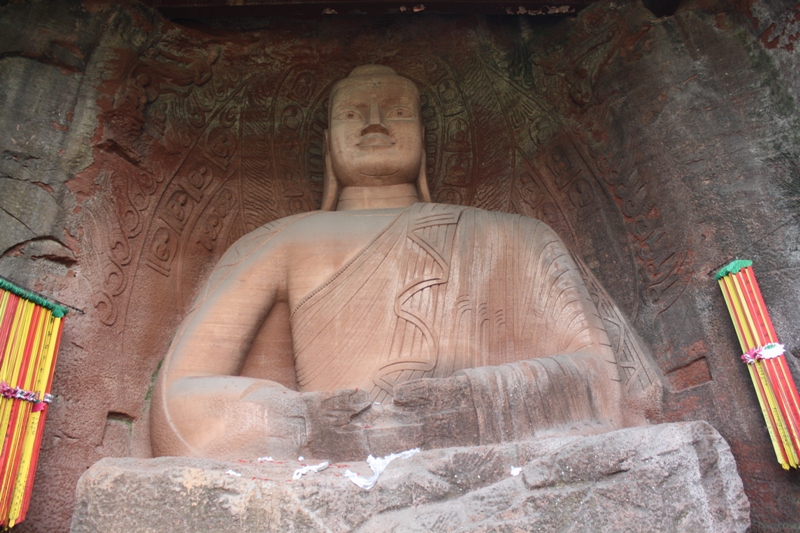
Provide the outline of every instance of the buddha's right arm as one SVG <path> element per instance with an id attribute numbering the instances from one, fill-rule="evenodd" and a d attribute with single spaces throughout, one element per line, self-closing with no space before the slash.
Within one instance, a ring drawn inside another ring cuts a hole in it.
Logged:
<path id="1" fill-rule="evenodd" d="M 360 426 L 354 421 L 358 414 L 368 409 L 372 404 L 367 391 L 343 390 L 332 392 L 296 392 L 271 381 L 233 376 L 190 377 L 177 380 L 169 387 L 169 414 L 173 415 L 168 424 L 154 422 L 152 432 L 154 455 L 171 455 L 192 456 L 228 460 L 252 460 L 264 456 L 286 459 L 304 456 L 332 460 L 350 459 L 368 454 L 367 444 Z M 157 449 L 156 440 L 162 443 Z"/>
<path id="2" fill-rule="evenodd" d="M 241 457 L 266 448 L 269 440 L 284 441 L 282 436 L 298 433 L 284 426 L 292 422 L 291 412 L 289 400 L 299 394 L 271 381 L 238 376 L 254 338 L 273 305 L 285 296 L 285 260 L 273 239 L 281 228 L 274 225 L 252 232 L 233 245 L 215 268 L 191 311 L 183 322 L 163 363 L 151 407 L 151 438 L 154 455 L 189 455 L 224 458 Z"/>

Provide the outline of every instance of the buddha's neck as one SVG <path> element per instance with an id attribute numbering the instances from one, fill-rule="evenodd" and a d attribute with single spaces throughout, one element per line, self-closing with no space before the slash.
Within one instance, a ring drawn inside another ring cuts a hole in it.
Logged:
<path id="1" fill-rule="evenodd" d="M 398 208 L 409 206 L 419 201 L 417 190 L 415 184 L 397 184 L 399 185 L 364 187 L 357 187 L 353 186 L 343 188 L 340 194 L 337 207 L 337 211 L 352 210 Z"/>

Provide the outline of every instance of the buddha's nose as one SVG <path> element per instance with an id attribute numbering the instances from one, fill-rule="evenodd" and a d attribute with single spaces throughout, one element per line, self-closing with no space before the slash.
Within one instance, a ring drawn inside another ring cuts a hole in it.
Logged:
<path id="1" fill-rule="evenodd" d="M 370 105 L 367 124 L 362 130 L 361 135 L 366 135 L 372 133 L 378 133 L 388 135 L 389 133 L 387 128 L 383 122 L 383 119 L 381 111 L 377 103 L 373 101 Z"/>

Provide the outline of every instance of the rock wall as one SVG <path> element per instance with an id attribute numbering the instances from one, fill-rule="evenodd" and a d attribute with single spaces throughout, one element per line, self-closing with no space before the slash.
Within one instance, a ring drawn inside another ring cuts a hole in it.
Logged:
<path id="1" fill-rule="evenodd" d="M 793 48 L 800 29 L 800 5 L 774 0 L 685 3 L 673 16 L 658 18 L 636 2 L 600 2 L 575 18 L 398 16 L 393 18 L 245 19 L 172 23 L 137 2 L 28 1 L 3 3 L 0 16 L 0 275 L 86 311 L 68 315 L 31 510 L 21 531 L 65 531 L 69 526 L 77 478 L 100 457 L 149 456 L 148 405 L 154 375 L 199 281 L 231 242 L 246 232 L 275 218 L 317 207 L 321 193 L 321 147 L 329 85 L 360 63 L 380 62 L 415 80 L 423 93 L 429 180 L 435 200 L 536 216 L 555 228 L 585 266 L 585 276 L 617 346 L 626 388 L 659 393 L 645 403 L 652 422 L 708 419 L 730 443 L 752 505 L 753 530 L 764 531 L 798 525 L 800 478 L 777 465 L 725 307 L 711 273 L 734 256 L 752 258 L 777 330 L 790 352 L 800 354 L 800 324 L 795 319 L 800 302 L 799 155 L 798 101 L 800 62 Z M 788 355 L 789 365 L 799 378 L 797 358 Z"/>

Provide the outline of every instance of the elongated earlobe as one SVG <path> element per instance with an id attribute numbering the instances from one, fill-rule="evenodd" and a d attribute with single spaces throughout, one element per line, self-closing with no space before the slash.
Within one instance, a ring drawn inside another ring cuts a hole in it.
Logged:
<path id="1" fill-rule="evenodd" d="M 416 183 L 419 200 L 422 202 L 430 202 L 432 201 L 428 185 L 426 171 L 427 158 L 424 149 L 425 130 L 423 125 L 421 138 L 423 143 L 422 158 L 420 172 Z"/>
<path id="2" fill-rule="evenodd" d="M 421 167 L 419 176 L 416 184 L 419 200 L 422 202 L 432 202 L 429 190 L 428 185 L 426 174 L 426 162 L 423 156 L 423 161 Z"/>
<path id="3" fill-rule="evenodd" d="M 323 145 L 324 168 L 322 200 L 320 209 L 323 211 L 335 211 L 338 203 L 338 196 L 339 190 L 338 182 L 332 168 L 332 164 L 329 151 L 329 136 L 327 128 L 324 132 Z"/>

